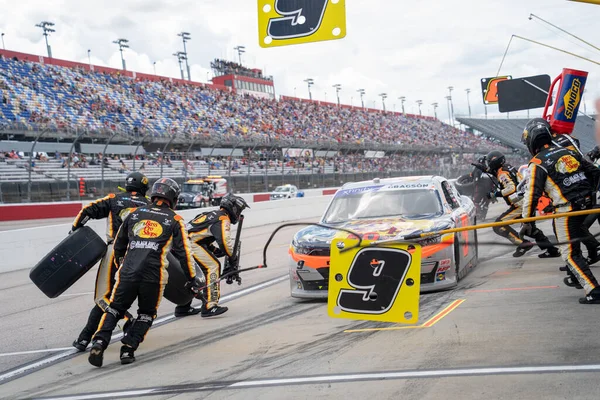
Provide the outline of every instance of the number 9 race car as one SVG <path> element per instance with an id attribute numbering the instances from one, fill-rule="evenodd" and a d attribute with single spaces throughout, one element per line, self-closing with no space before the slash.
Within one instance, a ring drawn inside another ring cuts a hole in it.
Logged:
<path id="1" fill-rule="evenodd" d="M 476 224 L 476 209 L 471 199 L 460 195 L 452 183 L 440 176 L 421 176 L 381 179 L 345 184 L 333 197 L 319 223 L 334 228 L 344 228 L 360 234 L 368 240 L 388 240 L 410 234 L 437 231 L 445 229 Z M 289 248 L 291 296 L 301 298 L 327 298 L 331 241 L 338 234 L 352 236 L 346 232 L 310 225 L 296 233 Z M 434 236 L 415 241 L 422 244 L 421 291 L 425 292 L 454 287 L 467 271 L 476 266 L 478 257 L 477 232 L 473 230 L 458 233 Z"/>

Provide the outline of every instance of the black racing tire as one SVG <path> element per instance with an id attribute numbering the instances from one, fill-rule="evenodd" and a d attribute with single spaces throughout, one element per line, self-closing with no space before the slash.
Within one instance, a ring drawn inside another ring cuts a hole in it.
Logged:
<path id="1" fill-rule="evenodd" d="M 187 282 L 187 278 L 183 271 L 179 262 L 170 252 L 167 257 L 167 260 L 169 264 L 167 269 L 168 275 L 168 282 L 165 287 L 163 294 L 163 297 L 176 305 L 185 305 L 191 302 L 194 297 L 192 293 L 184 287 Z M 203 273 L 195 262 L 196 271 L 196 275 L 203 278 Z"/>
<path id="2" fill-rule="evenodd" d="M 64 239 L 32 268 L 29 275 L 32 282 L 49 298 L 55 298 L 59 296 L 76 282 L 101 260 L 107 250 L 107 245 L 95 231 L 85 225 L 69 235 Z"/>
<path id="3" fill-rule="evenodd" d="M 456 188 L 461 195 L 468 196 L 472 196 L 474 192 L 474 181 L 470 174 L 465 174 L 458 177 L 454 183 Z"/>

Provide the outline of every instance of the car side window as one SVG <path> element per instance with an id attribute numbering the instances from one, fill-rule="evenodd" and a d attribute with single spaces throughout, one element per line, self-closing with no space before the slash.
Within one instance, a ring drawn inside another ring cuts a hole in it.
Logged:
<path id="1" fill-rule="evenodd" d="M 443 181 L 445 182 L 442 182 L 442 187 L 444 194 L 445 197 L 447 201 L 451 206 L 454 209 L 459 208 L 460 204 L 458 200 L 454 194 L 451 188 L 449 183 L 447 181 Z"/>

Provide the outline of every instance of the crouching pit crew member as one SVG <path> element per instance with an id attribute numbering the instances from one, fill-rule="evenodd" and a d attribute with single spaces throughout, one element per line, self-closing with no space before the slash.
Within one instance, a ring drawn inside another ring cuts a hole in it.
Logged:
<path id="1" fill-rule="evenodd" d="M 146 176 L 138 172 L 133 172 L 126 177 L 125 193 L 110 194 L 85 206 L 79 213 L 73 222 L 71 231 L 73 232 L 85 225 L 91 219 L 107 219 L 107 229 L 106 233 L 108 246 L 106 253 L 101 261 L 97 272 L 94 297 L 96 304 L 90 312 L 87 323 L 72 345 L 79 351 L 83 351 L 87 348 L 105 310 L 113 288 L 116 270 L 113 251 L 113 242 L 117 232 L 126 216 L 135 208 L 145 206 L 149 203 L 145 196 L 148 189 L 148 180 Z M 127 325 L 131 322 L 131 317 L 127 312 L 126 319 L 128 320 Z"/>
<path id="2" fill-rule="evenodd" d="M 110 302 L 95 333 L 88 361 L 96 367 L 102 366 L 104 353 L 110 342 L 112 333 L 118 321 L 138 298 L 138 316 L 121 341 L 120 359 L 122 364 L 128 364 L 135 361 L 134 353 L 152 325 L 156 315 L 168 277 L 167 269 L 168 265 L 167 256 L 170 250 L 179 261 L 188 280 L 186 286 L 193 291 L 200 287 L 200 281 L 195 275 L 195 269 L 183 218 L 173 211 L 180 193 L 180 188 L 173 179 L 162 178 L 154 183 L 150 196 L 153 204 L 133 210 L 124 221 L 116 237 L 114 244 L 115 260 L 120 264 L 116 276 L 116 282 L 110 298 Z"/>
<path id="3" fill-rule="evenodd" d="M 553 144 L 550 129 L 543 123 L 531 121 L 524 130 L 522 140 L 533 157 L 529 163 L 530 173 L 530 184 L 524 199 L 522 217 L 535 216 L 535 205 L 544 191 L 550 197 L 558 213 L 590 209 L 594 206 L 594 189 L 600 179 L 600 170 L 577 153 Z M 554 219 L 554 230 L 561 247 L 562 256 L 567 265 L 571 279 L 566 278 L 564 282 L 571 286 L 583 288 L 586 296 L 579 299 L 580 304 L 600 304 L 600 291 L 598 283 L 581 251 L 580 242 L 590 234 L 584 224 L 585 216 L 570 216 Z M 524 223 L 521 232 L 521 236 L 530 236 L 535 233 L 536 228 L 534 223 Z"/>
<path id="4" fill-rule="evenodd" d="M 487 156 L 488 169 L 498 180 L 502 188 L 489 196 L 501 197 L 504 199 L 509 208 L 496 219 L 496 222 L 521 219 L 523 199 L 519 195 L 517 188 L 522 179 L 515 167 L 506 163 L 505 155 L 498 151 L 492 151 Z M 514 257 L 521 257 L 535 245 L 531 242 L 520 238 L 518 233 L 510 226 L 501 226 L 493 229 L 496 234 L 506 238 L 518 247 L 513 254 Z M 531 235 L 535 240 L 539 248 L 545 251 L 538 256 L 541 258 L 560 257 L 559 249 L 552 245 L 543 232 L 539 228 Z"/>
<path id="5" fill-rule="evenodd" d="M 207 286 L 204 290 L 204 298 L 206 302 L 201 309 L 191 308 L 191 303 L 176 307 L 174 316 L 179 317 L 201 313 L 201 317 L 210 317 L 225 313 L 229 309 L 218 305 L 220 294 L 220 287 L 221 265 L 218 258 L 223 257 L 228 257 L 228 265 L 237 266 L 239 261 L 234 251 L 231 237 L 230 224 L 237 224 L 242 213 L 245 208 L 250 208 L 244 199 L 230 193 L 222 198 L 219 210 L 199 214 L 186 226 L 189 234 L 194 259 L 204 273 Z M 231 271 L 224 270 L 224 274 Z M 215 242 L 219 247 L 214 247 Z"/>

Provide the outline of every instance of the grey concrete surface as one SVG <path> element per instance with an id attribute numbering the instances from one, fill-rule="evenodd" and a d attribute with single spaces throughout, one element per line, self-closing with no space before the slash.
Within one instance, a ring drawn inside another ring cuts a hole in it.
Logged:
<path id="1" fill-rule="evenodd" d="M 296 300 L 289 297 L 289 284 L 285 281 L 229 302 L 230 311 L 213 321 L 191 316 L 152 329 L 136 354 L 137 362 L 123 367 L 118 361 L 119 344 L 115 343 L 106 351 L 104 367 L 98 369 L 88 364 L 87 353 L 58 363 L 0 386 L 0 399 L 14 399 L 81 394 L 96 392 L 106 393 L 106 398 L 120 398 L 118 391 L 145 388 L 169 389 L 159 395 L 135 398 L 162 399 L 317 399 L 374 397 L 381 399 L 595 399 L 599 372 L 517 373 L 451 377 L 432 376 L 437 371 L 460 368 L 594 365 L 600 370 L 600 346 L 596 338 L 600 305 L 579 305 L 577 300 L 584 292 L 562 285 L 561 259 L 539 260 L 537 248 L 518 260 L 511 256 L 514 249 L 488 229 L 479 233 L 481 263 L 453 290 L 423 295 L 421 299 L 421 324 L 457 299 L 465 299 L 463 303 L 430 328 L 344 332 L 348 330 L 399 327 L 393 324 L 328 318 L 325 302 Z M 0 345 L 3 352 L 68 345 L 85 318 L 91 299 L 85 296 L 49 301 L 39 297 L 22 273 L 0 278 L 0 301 L 9 309 L 0 311 Z M 416 370 L 434 372 L 421 378 L 377 379 L 339 383 L 297 384 L 279 381 L 277 386 L 258 385 L 252 388 L 218 388 L 223 382 L 372 373 Z M 285 245 L 290 236 L 282 234 L 273 253 L 279 264 L 272 270 L 258 271 L 251 277 L 257 282 L 284 274 Z M 246 231 L 247 251 L 261 247 L 272 226 Z M 71 291 L 89 291 L 91 283 L 79 282 Z M 1 365 L 6 369 L 25 361 L 19 358 Z M 548 234 L 552 233 L 548 221 L 538 225 Z M 503 210 L 498 203 L 490 212 L 491 218 Z M 161 313 L 171 312 L 173 306 L 162 304 Z M 17 296 L 33 297 L 25 305 Z M 248 253 L 244 258 L 259 257 L 259 253 Z"/>

